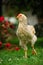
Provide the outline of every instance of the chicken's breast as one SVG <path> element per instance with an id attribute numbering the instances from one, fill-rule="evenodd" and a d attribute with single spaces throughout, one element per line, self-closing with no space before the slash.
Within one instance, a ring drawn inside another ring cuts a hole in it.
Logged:
<path id="1" fill-rule="evenodd" d="M 28 40 L 33 38 L 34 34 L 33 35 L 33 30 L 31 30 L 32 28 L 32 26 L 30 30 L 30 26 L 24 26 L 20 24 L 17 30 L 17 33 L 16 33 L 18 37 L 22 40 L 27 40 L 28 38 Z"/>

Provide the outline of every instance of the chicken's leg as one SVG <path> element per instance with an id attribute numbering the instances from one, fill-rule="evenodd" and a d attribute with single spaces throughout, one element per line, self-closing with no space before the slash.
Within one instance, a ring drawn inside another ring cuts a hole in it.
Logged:
<path id="1" fill-rule="evenodd" d="M 27 48 L 26 44 L 23 44 L 25 43 L 20 40 L 20 44 L 19 42 L 20 46 L 24 49 L 24 57 L 27 58 Z"/>
<path id="2" fill-rule="evenodd" d="M 32 53 L 37 55 L 37 53 L 34 47 L 35 42 L 37 41 L 37 38 L 34 34 L 32 41 L 31 41 Z"/>
<path id="3" fill-rule="evenodd" d="M 25 54 L 24 57 L 27 58 L 27 50 L 24 50 Z"/>
<path id="4" fill-rule="evenodd" d="M 27 56 L 27 50 L 28 50 L 26 45 L 24 45 L 24 53 L 25 53 L 24 57 L 27 58 L 28 54 Z"/>
<path id="5" fill-rule="evenodd" d="M 34 47 L 34 45 L 32 45 L 32 54 L 37 55 L 37 53 Z"/>

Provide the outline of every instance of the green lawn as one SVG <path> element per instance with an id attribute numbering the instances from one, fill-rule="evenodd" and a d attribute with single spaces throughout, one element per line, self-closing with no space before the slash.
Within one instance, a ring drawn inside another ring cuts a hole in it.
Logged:
<path id="1" fill-rule="evenodd" d="M 39 44 L 40 43 L 42 42 L 43 38 L 39 38 L 38 41 L 35 43 L 38 44 L 38 45 L 35 46 L 36 50 L 37 50 L 37 55 L 32 55 L 32 52 L 31 51 L 32 51 L 31 47 L 29 47 L 29 49 L 28 49 L 28 58 L 26 59 L 23 56 L 24 56 L 24 52 L 23 49 L 20 48 L 20 50 L 18 51 L 13 50 L 11 51 L 11 50 L 6 50 L 6 49 L 0 50 L 0 65 L 43 65 L 43 47 L 41 46 L 41 44 Z M 17 41 L 15 40 L 15 41 Z M 39 45 L 39 46 L 38 46 Z"/>

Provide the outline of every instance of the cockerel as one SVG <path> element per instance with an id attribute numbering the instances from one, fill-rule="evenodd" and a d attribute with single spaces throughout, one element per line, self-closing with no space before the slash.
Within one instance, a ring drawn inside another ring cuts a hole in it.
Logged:
<path id="1" fill-rule="evenodd" d="M 36 32 L 34 26 L 30 25 L 27 24 L 27 17 L 23 14 L 21 13 L 17 15 L 17 18 L 19 22 L 16 34 L 17 34 L 17 38 L 18 36 L 20 46 L 24 49 L 25 54 L 24 57 L 27 58 L 28 57 L 27 52 L 28 49 L 27 46 L 28 43 L 31 43 L 32 51 L 33 54 L 37 54 L 36 49 L 35 51 L 34 45 L 37 40 L 37 36 L 35 34 Z"/>

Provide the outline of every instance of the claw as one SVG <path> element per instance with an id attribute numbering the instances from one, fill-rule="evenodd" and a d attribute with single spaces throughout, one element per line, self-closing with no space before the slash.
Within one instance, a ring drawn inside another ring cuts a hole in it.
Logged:
<path id="1" fill-rule="evenodd" d="M 37 55 L 37 53 L 35 49 L 32 51 L 33 56 L 34 55 Z"/>

